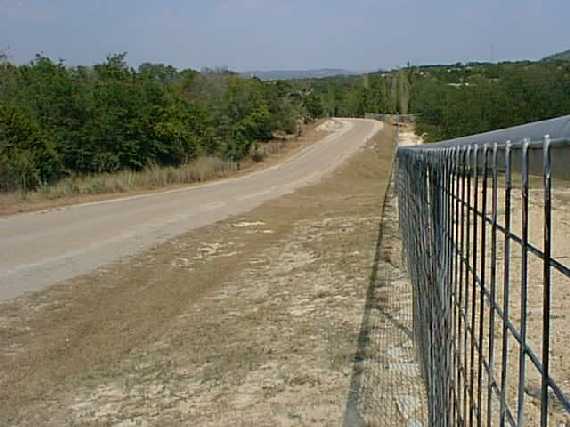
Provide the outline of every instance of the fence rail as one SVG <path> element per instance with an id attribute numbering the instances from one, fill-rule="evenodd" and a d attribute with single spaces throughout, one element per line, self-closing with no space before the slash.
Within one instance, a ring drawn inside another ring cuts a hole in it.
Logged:
<path id="1" fill-rule="evenodd" d="M 430 426 L 468 425 L 542 425 L 570 426 L 570 359 L 564 359 L 570 343 L 570 269 L 566 262 L 570 254 L 570 116 L 544 122 L 418 147 L 400 147 L 397 154 L 398 168 L 396 185 L 399 199 L 400 225 L 410 277 L 414 291 L 414 332 L 428 396 Z"/>
<path id="2" fill-rule="evenodd" d="M 397 114 L 375 113 L 366 113 L 364 118 L 370 119 L 387 122 L 402 123 L 416 123 L 417 114 Z"/>

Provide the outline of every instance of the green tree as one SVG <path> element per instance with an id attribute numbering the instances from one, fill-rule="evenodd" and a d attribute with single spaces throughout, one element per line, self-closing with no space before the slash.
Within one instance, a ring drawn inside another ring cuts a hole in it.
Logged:
<path id="1" fill-rule="evenodd" d="M 0 188 L 4 191 L 12 191 L 17 189 L 28 190 L 42 184 L 51 182 L 61 176 L 63 172 L 61 162 L 52 140 L 40 130 L 38 124 L 24 111 L 16 107 L 0 103 Z"/>

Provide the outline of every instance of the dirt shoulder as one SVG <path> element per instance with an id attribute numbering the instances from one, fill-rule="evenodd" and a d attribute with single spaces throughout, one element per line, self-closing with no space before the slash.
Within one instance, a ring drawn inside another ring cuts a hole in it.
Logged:
<path id="1" fill-rule="evenodd" d="M 393 151 L 393 133 L 389 126 L 325 181 L 270 202 L 246 214 L 183 235 L 131 259 L 101 269 L 93 273 L 0 306 L 0 419 L 11 425 L 257 425 L 338 425 L 342 418 L 351 381 L 353 362 L 369 279 L 373 268 L 381 206 L 389 181 Z"/>
<path id="2" fill-rule="evenodd" d="M 204 184 L 204 181 L 195 184 L 171 185 L 157 189 L 137 190 L 114 193 L 86 194 L 80 194 L 51 199 L 40 193 L 30 193 L 24 197 L 20 194 L 14 193 L 0 193 L 0 217 L 22 213 L 53 209 L 77 204 L 117 199 L 129 196 L 161 192 L 190 186 Z M 332 130 L 327 130 L 326 119 L 324 119 L 305 125 L 301 136 L 285 140 L 276 139 L 265 144 L 266 149 L 266 156 L 262 162 L 255 162 L 250 159 L 241 162 L 240 170 L 230 171 L 221 178 L 208 179 L 207 182 L 233 177 L 241 176 L 265 168 L 272 166 L 289 158 L 305 147 L 319 141 L 332 132 Z"/>

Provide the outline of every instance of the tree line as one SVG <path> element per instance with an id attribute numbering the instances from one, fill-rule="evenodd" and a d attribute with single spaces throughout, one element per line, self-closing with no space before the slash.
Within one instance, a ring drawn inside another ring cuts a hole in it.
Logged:
<path id="1" fill-rule="evenodd" d="M 359 76 L 338 77 L 306 82 L 300 84 L 314 89 L 314 96 L 318 97 L 326 114 L 361 118 L 366 113 L 417 114 L 417 131 L 424 135 L 428 142 L 443 140 L 570 114 L 570 61 L 524 62 L 486 63 L 422 66 L 410 66 L 394 71 L 373 73 Z"/>
<path id="2" fill-rule="evenodd" d="M 36 189 L 65 177 L 123 170 L 141 170 L 149 165 L 178 166 L 201 156 L 215 156 L 235 163 L 255 153 L 260 145 L 279 134 L 296 134 L 301 122 L 327 116 L 361 117 L 368 113 L 417 114 L 417 130 L 428 142 L 452 138 L 554 117 L 570 113 L 570 62 L 559 61 L 411 66 L 391 71 L 316 79 L 265 82 L 255 78 L 244 78 L 227 70 L 180 70 L 164 64 L 142 64 L 136 70 L 127 64 L 125 54 L 110 55 L 103 63 L 88 67 L 83 66 L 69 67 L 62 62 L 38 55 L 30 64 L 14 65 L 0 54 L 0 191 Z"/>
<path id="3" fill-rule="evenodd" d="M 257 144 L 270 140 L 276 133 L 293 134 L 298 131 L 299 121 L 312 119 L 311 97 L 287 82 L 262 82 L 256 78 L 246 79 L 226 70 L 181 70 L 162 64 L 143 64 L 135 70 L 127 64 L 125 54 L 111 55 L 102 63 L 89 67 L 81 66 L 71 67 L 43 56 L 38 56 L 28 65 L 15 65 L 0 57 L 0 191 L 28 190 L 53 183 L 66 176 L 118 171 L 126 169 L 139 170 L 149 165 L 177 166 L 203 155 L 216 156 L 232 162 L 238 162 L 255 151 Z"/>

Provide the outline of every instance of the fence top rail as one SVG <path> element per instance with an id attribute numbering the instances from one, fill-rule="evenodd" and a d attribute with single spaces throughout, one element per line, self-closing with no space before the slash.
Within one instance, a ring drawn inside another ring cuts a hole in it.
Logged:
<path id="1" fill-rule="evenodd" d="M 437 143 L 406 147 L 405 150 L 418 150 L 450 148 L 465 146 L 479 145 L 483 146 L 487 144 L 492 146 L 496 143 L 503 147 L 507 142 L 511 142 L 514 148 L 521 146 L 526 141 L 530 141 L 531 146 L 543 143 L 546 136 L 550 138 L 551 143 L 557 145 L 565 145 L 570 142 L 570 115 L 566 115 L 558 118 L 530 123 L 510 128 L 492 131 L 474 135 L 442 141 Z"/>
<path id="2" fill-rule="evenodd" d="M 521 148 L 527 140 L 529 150 L 538 149 L 543 149 L 546 137 L 549 137 L 548 142 L 551 148 L 566 148 L 570 147 L 570 137 L 553 139 L 548 134 L 543 136 L 541 140 L 529 140 L 527 137 L 521 140 L 515 141 L 508 140 L 503 142 L 496 142 L 476 143 L 453 145 L 439 145 L 439 143 L 411 146 L 399 146 L 397 150 L 424 151 L 438 151 L 446 149 L 449 150 L 460 150 L 464 151 L 472 148 L 475 146 L 481 151 L 487 146 L 490 153 L 496 143 L 498 149 L 504 149 L 509 143 L 513 151 Z"/>

